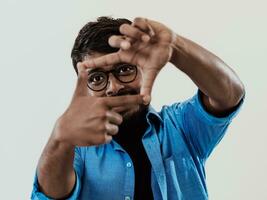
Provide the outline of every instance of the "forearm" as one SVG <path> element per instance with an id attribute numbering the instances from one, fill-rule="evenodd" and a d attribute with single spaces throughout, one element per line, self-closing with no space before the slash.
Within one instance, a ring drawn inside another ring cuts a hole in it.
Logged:
<path id="1" fill-rule="evenodd" d="M 75 173 L 73 167 L 74 151 L 74 147 L 71 145 L 65 144 L 56 140 L 55 135 L 56 128 L 55 128 L 43 152 L 39 161 L 37 170 L 38 180 L 41 191 L 45 194 L 50 197 L 57 198 L 61 198 L 69 194 L 72 190 L 75 184 Z"/>
<path id="2" fill-rule="evenodd" d="M 229 67 L 219 58 L 213 54 L 202 47 L 191 41 L 187 39 L 177 35 L 177 36 L 173 45 L 173 53 L 170 62 L 176 66 L 179 69 L 188 75 L 203 93 L 207 96 L 219 107 L 226 109 L 235 106 L 240 100 L 244 94 L 244 88 L 242 83 L 238 77 L 233 70 Z"/>

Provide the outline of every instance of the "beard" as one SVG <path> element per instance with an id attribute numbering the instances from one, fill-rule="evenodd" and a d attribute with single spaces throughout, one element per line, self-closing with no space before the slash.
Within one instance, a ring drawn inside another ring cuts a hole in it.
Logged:
<path id="1" fill-rule="evenodd" d="M 113 137 L 119 139 L 120 138 L 122 140 L 128 140 L 124 138 L 126 137 L 130 137 L 128 139 L 133 137 L 134 134 L 136 137 L 141 136 L 144 134 L 144 130 L 145 131 L 148 124 L 147 122 L 146 115 L 148 111 L 148 105 L 142 105 L 144 104 L 135 106 L 121 114 L 123 118 L 123 122 L 119 125 L 119 130 L 118 134 Z"/>
<path id="2" fill-rule="evenodd" d="M 117 112 L 123 117 L 123 120 L 122 125 L 137 124 L 141 120 L 145 119 L 145 117 L 148 111 L 149 104 L 147 105 L 141 104 L 137 104 L 139 105 L 131 105 L 122 111 L 121 112 Z M 140 94 L 140 90 L 128 89 L 126 90 L 122 90 L 117 93 L 116 96 L 131 95 L 136 95 Z"/>
<path id="3" fill-rule="evenodd" d="M 122 115 L 123 119 L 123 123 L 125 123 L 126 124 L 130 122 L 139 121 L 139 120 L 144 118 L 145 117 L 148 110 L 149 105 L 136 105 L 134 106 L 133 106 L 128 109 L 127 110 L 120 113 Z"/>

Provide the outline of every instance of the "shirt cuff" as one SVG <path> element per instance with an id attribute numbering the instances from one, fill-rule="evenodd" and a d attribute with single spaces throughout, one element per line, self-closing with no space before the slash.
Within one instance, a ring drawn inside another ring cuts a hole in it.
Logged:
<path id="1" fill-rule="evenodd" d="M 31 200 L 53 200 L 53 199 L 47 196 L 43 193 L 40 190 L 38 180 L 37 174 L 36 172 L 34 180 L 33 189 L 31 197 Z M 80 189 L 80 183 L 78 175 L 75 170 L 76 178 L 75 185 L 73 191 L 72 189 L 72 193 L 68 196 L 67 200 L 77 200 L 79 195 Z"/>
<path id="2" fill-rule="evenodd" d="M 202 91 L 198 90 L 197 94 L 191 98 L 190 102 L 197 111 L 196 113 L 198 117 L 202 120 L 203 120 L 209 124 L 221 124 L 230 123 L 234 117 L 238 114 L 243 104 L 244 100 L 245 97 L 242 98 L 239 103 L 231 113 L 224 117 L 217 117 L 206 111 L 204 107 L 203 103 L 201 99 L 201 92 Z"/>

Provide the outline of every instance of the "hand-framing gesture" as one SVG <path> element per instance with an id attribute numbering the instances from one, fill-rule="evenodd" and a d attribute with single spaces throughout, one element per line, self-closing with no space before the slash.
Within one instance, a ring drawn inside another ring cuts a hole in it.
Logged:
<path id="1" fill-rule="evenodd" d="M 135 18 L 134 22 L 130 25 L 128 24 L 124 24 L 120 26 L 120 31 L 122 35 L 114 35 L 109 38 L 109 43 L 112 47 L 121 48 L 118 52 L 113 53 L 97 58 L 82 62 L 87 67 L 99 67 L 116 64 L 117 63 L 128 63 L 139 66 L 143 74 L 143 82 L 141 88 L 140 94 L 144 96 L 144 102 L 149 103 L 151 99 L 151 92 L 153 84 L 157 75 L 164 65 L 170 60 L 172 53 L 172 43 L 174 40 L 174 35 L 172 31 L 161 23 L 150 20 L 143 18 Z"/>

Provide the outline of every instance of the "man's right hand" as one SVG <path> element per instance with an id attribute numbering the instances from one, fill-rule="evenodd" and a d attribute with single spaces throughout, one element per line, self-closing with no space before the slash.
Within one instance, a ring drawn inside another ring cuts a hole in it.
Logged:
<path id="1" fill-rule="evenodd" d="M 143 97 L 140 95 L 134 95 L 110 97 L 95 97 L 89 95 L 87 85 L 88 73 L 85 66 L 81 63 L 78 63 L 77 67 L 79 73 L 76 88 L 71 102 L 68 108 L 57 121 L 53 133 L 54 138 L 58 141 L 75 146 L 85 146 L 98 145 L 110 142 L 112 140 L 112 136 L 118 133 L 118 126 L 122 123 L 123 119 L 118 110 L 122 111 L 132 106 L 143 103 Z"/>

